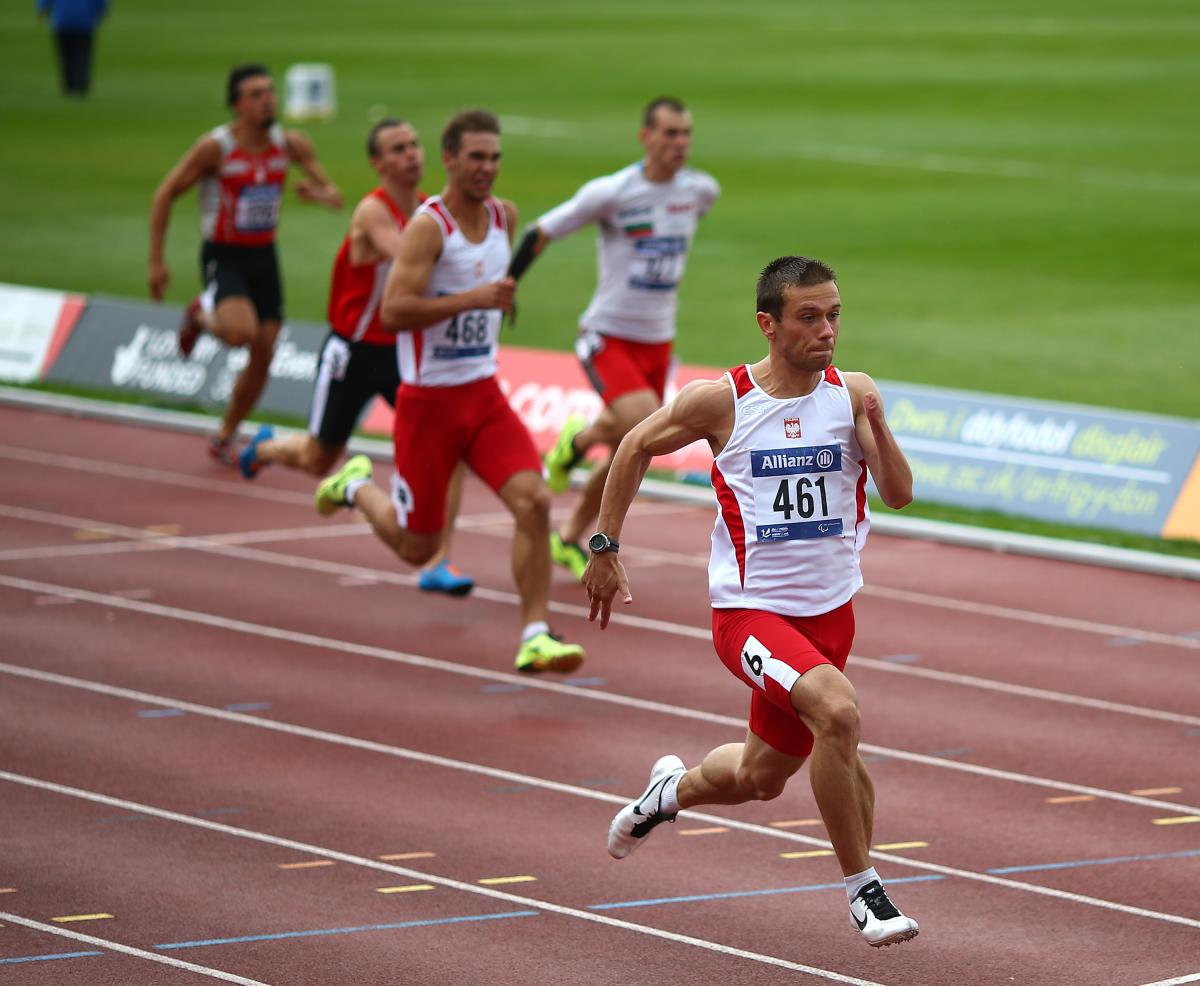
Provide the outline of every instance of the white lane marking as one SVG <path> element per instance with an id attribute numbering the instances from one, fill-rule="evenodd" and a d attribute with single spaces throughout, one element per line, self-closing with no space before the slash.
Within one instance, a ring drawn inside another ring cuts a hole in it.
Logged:
<path id="1" fill-rule="evenodd" d="M 110 530 L 138 540 L 117 545 L 91 546 L 109 553 L 119 550 L 132 551 L 151 545 L 164 548 L 182 548 L 226 555 L 274 565 L 329 572 L 340 577 L 342 585 L 390 583 L 410 587 L 416 585 L 417 577 L 389 571 L 352 566 L 242 547 L 230 543 L 231 539 L 251 540 L 251 535 L 239 535 L 186 538 L 147 533 L 139 529 L 115 525 Z M 890 673 L 937 680 L 952 684 L 1093 709 L 1188 725 L 1200 725 L 1200 717 L 1065 693 L 904 664 L 898 664 L 852 655 L 851 659 L 857 666 Z M 633 627 L 706 641 L 710 640 L 710 630 L 653 619 L 620 614 L 613 619 Z M 517 595 L 477 586 L 473 594 L 478 598 L 509 605 L 520 605 Z M 551 601 L 551 611 L 582 618 L 587 616 L 587 608 Z M 39 520 L 39 511 L 0 505 L 0 513 L 29 520 Z M 95 522 L 82 518 L 59 517 L 44 522 L 89 529 L 95 529 Z M 288 532 L 266 532 L 269 540 L 288 540 Z M 1198 645 L 1200 640 L 1192 638 L 1171 638 Z M 349 532 L 356 533 L 361 528 L 352 525 Z M 42 549 L 41 558 L 54 549 Z"/>
<path id="2" fill-rule="evenodd" d="M 270 986 L 260 981 L 251 979 L 118 943 L 108 940 L 66 929 L 56 925 L 50 925 L 8 912 L 0 912 L 0 920 L 125 954 L 203 975 L 207 977 L 245 986 Z"/>
<path id="3" fill-rule="evenodd" d="M 282 503 L 312 505 L 312 495 L 252 484 L 241 479 L 234 481 L 213 480 L 205 477 L 66 455 L 4 445 L 0 445 L 0 457 L 25 462 L 110 476 L 125 480 L 157 483 Z"/>
<path id="4" fill-rule="evenodd" d="M 133 701 L 182 708 L 195 714 L 445 768 L 475 774 L 573 796 L 620 805 L 627 803 L 626 797 L 528 775 L 275 720 L 271 720 L 117 687 L 85 682 L 65 676 L 42 673 L 29 676 L 84 689 Z M 873 858 L 919 870 L 923 870 L 1156 920 L 1200 928 L 1200 921 L 988 874 L 874 850 Z M 828 841 L 799 833 L 690 810 L 687 815 L 691 820 L 740 830 L 826 849 L 832 848 Z M 0 779 L 58 790 L 59 785 L 0 771 Z M 170 814 L 133 803 L 97 796 L 112 804 L 145 814 Z M 196 818 L 195 822 L 222 832 L 230 827 Z M 396 869 L 424 882 L 437 882 L 424 874 Z M 303 851 L 319 856 L 322 851 L 296 844 Z M 13 667 L 0 664 L 2 670 Z"/>
<path id="5" fill-rule="evenodd" d="M 460 881 L 289 839 L 191 816 L 0 770 L 0 779 L 24 786 L 136 812 L 236 837 L 293 850 L 297 852 L 405 877 L 414 880 L 520 905 L 525 908 L 566 916 L 764 964 L 783 968 L 854 986 L 881 986 L 869 981 L 778 958 L 618 919 L 609 916 Z"/>
<path id="6" fill-rule="evenodd" d="M 1143 984 L 1143 986 L 1181 986 L 1184 984 L 1200 981 L 1200 972 L 1195 973 L 1152 983 Z"/>
<path id="7" fill-rule="evenodd" d="M 909 603 L 1096 634 L 1200 650 L 1200 639 L 1123 627 L 1084 620 L 873 585 L 867 585 L 860 591 L 866 595 L 873 595 Z M 64 468 L 70 468 L 175 485 L 210 488 L 215 491 L 242 494 L 256 489 L 270 499 L 271 490 L 240 483 L 207 480 L 183 474 L 114 465 L 106 462 L 0 445 L 0 456 Z M 460 517 L 460 526 L 487 535 L 508 536 L 508 530 L 498 527 L 507 513 L 497 512 L 479 516 L 478 527 L 469 517 Z M 654 549 L 651 564 L 663 564 L 673 559 L 685 567 L 703 568 L 708 564 L 704 555 L 678 553 Z M 692 505 L 638 502 L 632 508 L 639 513 L 674 512 Z M 40 515 L 45 523 L 55 523 L 56 513 L 26 510 L 23 514 L 7 514 L 35 521 Z M 308 495 L 279 492 L 290 502 L 301 502 L 308 507 L 312 501 Z M 90 528 L 135 531 L 139 530 L 92 521 L 85 523 Z M 0 513 L 22 510 L 14 507 L 0 507 Z M 82 519 L 72 518 L 72 526 L 84 526 Z M 637 557 L 636 548 L 629 545 L 630 557 Z M 145 536 L 145 531 L 128 536 Z M 555 515 L 566 509 L 557 508 Z"/>
<path id="8" fill-rule="evenodd" d="M 582 699 L 597 701 L 727 726 L 744 732 L 746 720 L 595 689 L 582 689 L 526 675 L 493 671 L 395 650 L 314 635 L 160 604 L 127 600 L 115 596 L 0 575 L 0 585 L 44 595 L 54 595 L 147 614 L 325 649 L 341 654 L 351 653 L 417 667 L 512 684 Z M 870 744 L 860 743 L 860 750 L 900 760 L 987 777 L 1171 811 L 1183 814 L 1200 812 L 1200 808 L 1008 771 Z M 30 670 L 0 662 L 0 671 L 25 675 Z"/>
<path id="9" fill-rule="evenodd" d="M 1143 717 L 1193 726 L 1200 726 L 1200 716 L 1191 716 L 1167 711 L 1092 698 L 936 670 L 909 664 L 901 665 L 854 655 L 852 659 L 856 666 L 867 667 L 878 671 L 898 673 L 963 686 L 983 689 L 1099 710 Z"/>

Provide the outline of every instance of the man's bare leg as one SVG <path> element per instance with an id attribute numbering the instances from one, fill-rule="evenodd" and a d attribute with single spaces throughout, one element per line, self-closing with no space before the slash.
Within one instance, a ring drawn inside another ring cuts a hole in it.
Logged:
<path id="1" fill-rule="evenodd" d="M 415 533 L 400 527 L 390 495 L 372 482 L 367 482 L 355 491 L 353 505 L 364 515 L 377 537 L 395 552 L 398 557 L 412 565 L 422 565 L 435 553 L 442 538 L 442 531 L 430 534 Z"/>
<path id="2" fill-rule="evenodd" d="M 240 344 L 249 346 L 249 359 L 236 380 L 220 426 L 215 436 L 217 442 L 228 442 L 234 437 L 240 424 L 250 413 L 257 403 L 266 385 L 280 327 L 278 320 L 268 320 L 262 322 L 250 341 Z M 214 328 L 214 334 L 219 334 L 223 316 L 227 308 L 249 306 L 249 302 L 242 298 L 231 298 L 224 301 L 217 308 L 217 322 Z M 238 328 L 229 332 L 230 345 L 236 345 L 234 339 L 241 338 L 242 324 L 239 312 L 237 323 Z"/>
<path id="3" fill-rule="evenodd" d="M 550 496 L 540 475 L 531 471 L 524 471 L 511 476 L 501 489 L 499 495 L 512 514 L 515 520 L 511 552 L 513 577 L 520 599 L 521 617 L 524 624 L 543 623 L 547 620 L 550 576 L 550 561 L 548 545 Z"/>

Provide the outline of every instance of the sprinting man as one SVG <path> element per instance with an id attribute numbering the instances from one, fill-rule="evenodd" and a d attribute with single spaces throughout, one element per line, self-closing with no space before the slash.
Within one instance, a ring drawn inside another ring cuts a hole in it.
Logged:
<path id="1" fill-rule="evenodd" d="M 383 294 L 383 323 L 396 329 L 401 380 L 394 421 L 395 470 L 391 496 L 371 481 L 371 462 L 358 455 L 316 489 L 316 507 L 323 515 L 353 505 L 365 515 L 379 538 L 406 562 L 420 565 L 435 556 L 443 537 L 447 485 L 457 464 L 463 460 L 501 499 L 513 515 L 512 571 L 521 602 L 523 628 L 516 658 L 518 671 L 572 671 L 584 661 L 584 649 L 553 636 L 547 623 L 550 566 L 548 541 L 550 500 L 532 438 L 503 395 L 496 379 L 498 341 L 502 316 L 512 308 L 516 282 L 506 275 L 517 212 L 512 203 L 491 196 L 502 154 L 498 118 L 485 110 L 457 113 L 442 133 L 442 156 L 447 176 L 444 190 L 421 205 L 404 232 Z"/>
<path id="2" fill-rule="evenodd" d="M 235 119 L 203 135 L 161 182 L 154 195 L 150 221 L 149 291 L 153 299 L 162 300 L 171 275 L 164 259 L 164 246 L 172 203 L 199 182 L 203 239 L 201 254 L 203 292 L 188 305 L 179 333 L 180 353 L 189 357 L 200 333 L 208 330 L 229 347 L 248 347 L 249 359 L 237 379 L 220 425 L 210 441 L 209 454 L 225 465 L 236 466 L 234 443 L 238 427 L 255 406 L 265 386 L 283 316 L 282 286 L 274 243 L 288 166 L 297 163 L 308 177 L 295 185 L 301 199 L 340 209 L 342 196 L 318 163 L 311 141 L 299 131 L 285 130 L 276 122 L 277 104 L 273 80 L 265 65 L 249 64 L 232 68 L 227 81 L 227 101 Z"/>
<path id="3" fill-rule="evenodd" d="M 692 115 L 681 101 L 666 97 L 653 100 L 645 109 L 640 135 L 645 155 L 640 162 L 585 184 L 574 197 L 543 215 L 523 237 L 514 261 L 513 276 L 519 277 L 548 242 L 562 238 L 590 223 L 597 226 L 599 243 L 597 288 L 581 320 L 576 352 L 587 375 L 604 402 L 605 409 L 590 425 L 577 415 L 569 419 L 545 461 L 548 486 L 556 493 L 568 489 L 571 470 L 596 443 L 614 450 L 626 433 L 660 406 L 672 371 L 678 289 L 696 229 L 719 195 L 719 185 L 710 175 L 686 166 L 692 138 Z M 590 475 L 568 520 L 551 535 L 552 558 L 580 579 L 588 559 L 578 541 L 595 521 L 612 455 Z"/>
<path id="4" fill-rule="evenodd" d="M 888 945 L 915 937 L 919 926 L 893 906 L 869 858 L 874 812 L 874 787 L 859 752 L 860 716 L 855 690 L 843 673 L 855 632 L 852 598 L 863 583 L 858 559 L 870 527 L 865 488 L 868 470 L 885 504 L 896 509 L 911 502 L 911 471 L 886 422 L 880 394 L 869 375 L 839 371 L 831 364 L 840 327 L 841 299 L 834 271 L 819 261 L 789 255 L 767 265 L 757 284 L 757 323 L 769 346 L 765 359 L 733 368 L 719 380 L 688 383 L 673 402 L 633 429 L 619 447 L 608 478 L 584 582 L 591 601 L 591 618 L 607 626 L 615 594 L 632 603 L 627 577 L 617 555 L 623 520 L 652 458 L 706 438 L 715 456 L 712 478 L 719 506 L 712 541 L 709 575 L 714 646 L 725 666 L 753 691 L 746 741 L 718 747 L 690 770 L 675 755 L 662 756 L 653 766 L 646 792 L 615 815 L 608 834 L 608 852 L 619 860 L 638 847 L 655 826 L 692 807 L 774 799 L 808 759 L 813 793 L 844 876 L 852 923 L 871 946 Z"/>
<path id="5" fill-rule="evenodd" d="M 328 307 L 331 330 L 323 344 L 310 413 L 309 431 L 276 438 L 270 425 L 263 426 L 237 456 L 243 476 L 253 479 L 264 466 L 275 463 L 323 477 L 340 458 L 368 402 L 378 395 L 394 406 L 400 380 L 396 354 L 396 333 L 381 326 L 380 309 L 384 286 L 399 245 L 401 232 L 425 196 L 418 190 L 424 167 L 424 152 L 414 127 L 398 118 L 383 118 L 370 129 L 367 139 L 367 155 L 381 182 L 358 203 L 334 262 Z M 449 487 L 445 536 L 440 548 L 421 571 L 419 588 L 467 596 L 475 584 L 447 560 L 451 537 L 461 498 L 462 468 L 456 469 Z"/>

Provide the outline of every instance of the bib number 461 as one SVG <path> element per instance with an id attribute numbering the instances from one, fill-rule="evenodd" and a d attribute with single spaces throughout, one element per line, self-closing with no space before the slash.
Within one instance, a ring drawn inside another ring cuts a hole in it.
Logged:
<path id="1" fill-rule="evenodd" d="M 792 495 L 792 481 L 789 477 L 781 480 L 774 499 L 773 508 L 775 512 L 781 514 L 785 521 L 791 520 L 794 512 L 801 520 L 813 517 L 817 511 L 817 496 L 820 501 L 820 516 L 828 516 L 828 507 L 824 475 L 812 481 L 806 475 L 794 480 L 795 499 Z"/>

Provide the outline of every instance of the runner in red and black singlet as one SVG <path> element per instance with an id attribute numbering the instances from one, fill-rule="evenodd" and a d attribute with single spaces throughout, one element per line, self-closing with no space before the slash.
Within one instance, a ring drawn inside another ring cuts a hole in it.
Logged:
<path id="1" fill-rule="evenodd" d="M 235 119 L 205 134 L 166 176 L 155 193 L 151 212 L 148 280 L 151 297 L 162 301 L 171 276 L 163 252 L 173 200 L 199 184 L 203 241 L 201 256 L 203 292 L 188 305 L 180 331 L 180 350 L 185 359 L 189 357 L 200 333 L 206 330 L 230 347 L 248 347 L 250 357 L 237 379 L 221 423 L 210 443 L 210 454 L 227 465 L 236 465 L 233 443 L 239 425 L 252 410 L 265 387 L 284 310 L 280 273 L 274 245 L 287 170 L 292 163 L 299 165 L 307 177 L 295 186 L 301 199 L 340 209 L 341 195 L 320 166 L 309 138 L 296 131 L 284 130 L 276 121 L 276 96 L 269 71 L 260 64 L 234 67 L 227 81 L 227 100 Z"/>

